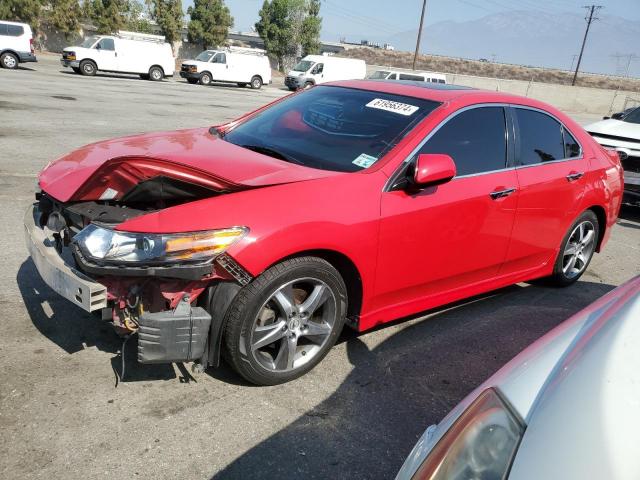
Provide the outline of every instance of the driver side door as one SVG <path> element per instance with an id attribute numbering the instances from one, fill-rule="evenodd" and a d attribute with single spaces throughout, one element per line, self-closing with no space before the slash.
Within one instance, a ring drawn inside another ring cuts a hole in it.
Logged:
<path id="1" fill-rule="evenodd" d="M 96 61 L 99 70 L 114 71 L 118 71 L 119 69 L 118 60 L 115 42 L 113 38 L 103 38 L 96 44 L 97 56 Z"/>
<path id="2" fill-rule="evenodd" d="M 473 106 L 456 112 L 431 132 L 404 165 L 407 175 L 412 175 L 413 163 L 420 153 L 448 154 L 456 165 L 456 175 L 450 182 L 417 190 L 390 184 L 382 195 L 379 252 L 374 307 L 394 306 L 399 315 L 407 315 L 466 296 L 462 291 L 472 291 L 473 287 L 496 277 L 506 257 L 515 216 L 518 195 L 516 174 L 511 165 L 511 140 L 508 134 L 506 111 L 502 106 Z"/>

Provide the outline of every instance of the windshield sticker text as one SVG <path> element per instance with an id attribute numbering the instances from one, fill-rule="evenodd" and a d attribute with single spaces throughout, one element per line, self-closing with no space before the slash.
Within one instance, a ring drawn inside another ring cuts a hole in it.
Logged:
<path id="1" fill-rule="evenodd" d="M 364 154 L 359 155 L 352 163 L 363 168 L 367 168 L 377 161 L 377 158 L 373 156 L 366 154 L 362 153 Z"/>

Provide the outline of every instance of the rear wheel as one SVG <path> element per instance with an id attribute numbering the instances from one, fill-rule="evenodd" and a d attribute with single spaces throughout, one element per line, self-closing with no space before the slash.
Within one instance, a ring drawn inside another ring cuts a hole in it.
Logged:
<path id="1" fill-rule="evenodd" d="M 212 81 L 211 73 L 210 75 L 208 72 L 204 72 L 200 77 L 199 82 L 202 85 L 210 85 Z"/>
<path id="2" fill-rule="evenodd" d="M 252 78 L 250 84 L 252 89 L 259 89 L 262 87 L 263 83 L 262 79 L 258 76 L 257 75 L 253 77 Z"/>
<path id="3" fill-rule="evenodd" d="M 316 257 L 303 257 L 287 260 L 267 270 L 239 292 L 227 312 L 224 336 L 225 356 L 237 372 L 250 382 L 260 385 L 275 385 L 298 378 L 312 369 L 323 359 L 334 344 L 343 327 L 347 303 L 346 287 L 340 274 L 326 261 Z"/>
<path id="4" fill-rule="evenodd" d="M 0 64 L 3 68 L 12 69 L 17 69 L 19 62 L 17 56 L 11 53 L 7 52 L 0 55 Z"/>
<path id="5" fill-rule="evenodd" d="M 89 76 L 93 76 L 95 75 L 97 71 L 97 67 L 96 65 L 93 61 L 89 60 L 83 60 L 80 64 L 80 71 L 82 75 Z"/>
<path id="6" fill-rule="evenodd" d="M 581 214 L 578 218 L 572 225 L 563 240 L 562 245 L 554 266 L 554 270 L 552 275 L 549 279 L 552 284 L 559 286 L 567 286 L 577 281 L 586 270 L 592 258 L 599 239 L 599 223 L 597 217 L 590 209 Z"/>
<path id="7" fill-rule="evenodd" d="M 163 79 L 164 78 L 164 74 L 163 69 L 157 66 L 153 66 L 149 69 L 148 78 L 152 81 L 159 81 Z"/>

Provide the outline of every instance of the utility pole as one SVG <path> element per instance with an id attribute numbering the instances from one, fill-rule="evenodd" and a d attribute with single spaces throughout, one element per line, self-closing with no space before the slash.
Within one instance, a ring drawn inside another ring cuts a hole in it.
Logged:
<path id="1" fill-rule="evenodd" d="M 575 71 L 572 82 L 572 86 L 575 85 L 578 73 L 584 50 L 589 29 L 592 22 L 598 18 L 594 18 L 594 14 L 603 7 L 600 5 L 592 5 L 582 7 L 589 10 L 588 18 L 586 18 L 587 24 L 581 48 L 578 58 Z"/>
<path id="2" fill-rule="evenodd" d="M 423 0 L 422 13 L 421 13 L 419 30 L 418 31 L 416 46 L 413 62 L 413 66 L 412 69 L 415 70 L 416 68 L 417 57 L 419 53 L 420 44 L 421 40 L 421 34 L 422 32 L 427 0 Z"/>

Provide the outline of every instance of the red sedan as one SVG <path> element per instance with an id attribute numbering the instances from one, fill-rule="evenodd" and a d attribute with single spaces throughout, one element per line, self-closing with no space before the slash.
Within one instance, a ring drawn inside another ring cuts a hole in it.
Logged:
<path id="1" fill-rule="evenodd" d="M 359 331 L 431 308 L 522 281 L 545 277 L 557 285 L 570 285 L 584 273 L 594 253 L 604 246 L 618 215 L 623 188 L 623 173 L 617 154 L 603 149 L 575 122 L 552 107 L 527 98 L 446 85 L 375 81 L 349 81 L 323 85 L 285 98 L 230 123 L 216 127 L 127 137 L 86 146 L 48 165 L 40 174 L 37 201 L 25 216 L 28 249 L 41 276 L 52 288 L 78 306 L 111 320 L 120 335 L 138 334 L 138 361 L 146 363 L 194 361 L 203 368 L 219 363 L 221 353 L 244 378 L 259 385 L 290 381 L 312 369 L 328 353 L 345 323 Z"/>

